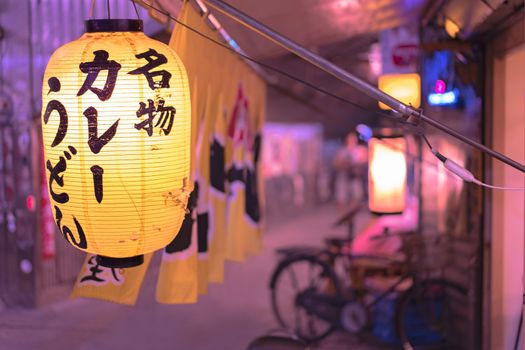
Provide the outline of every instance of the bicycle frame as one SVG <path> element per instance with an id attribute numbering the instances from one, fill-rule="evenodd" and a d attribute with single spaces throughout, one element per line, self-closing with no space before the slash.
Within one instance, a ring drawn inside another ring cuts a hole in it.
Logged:
<path id="1" fill-rule="evenodd" d="M 385 291 L 377 297 L 371 302 L 367 304 L 364 305 L 365 309 L 369 310 L 376 306 L 379 303 L 389 295 L 394 293 L 395 292 L 397 287 L 403 283 L 405 281 L 409 279 L 413 279 L 415 277 L 410 273 L 404 273 L 398 280 L 398 281 L 393 284 Z"/>
<path id="2" fill-rule="evenodd" d="M 336 297 L 317 293 L 312 295 L 308 290 L 303 292 L 302 298 L 298 298 L 301 300 L 308 299 L 308 303 L 304 303 L 298 302 L 308 311 L 315 313 L 316 307 L 309 307 L 312 305 L 318 304 L 316 305 L 322 304 L 333 307 L 335 306 L 342 307 L 346 303 L 352 301 L 352 300 L 346 297 Z M 402 284 L 405 281 L 414 277 L 411 273 L 404 274 L 394 283 L 385 291 L 378 296 L 374 297 L 372 301 L 363 304 L 364 308 L 368 311 L 372 309 L 383 300 L 391 294 L 395 292 L 398 286 Z M 323 315 L 317 315 L 321 317 Z"/>

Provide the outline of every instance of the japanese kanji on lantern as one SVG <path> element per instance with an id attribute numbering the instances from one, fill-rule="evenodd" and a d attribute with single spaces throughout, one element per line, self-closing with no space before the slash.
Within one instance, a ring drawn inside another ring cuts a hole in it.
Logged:
<path id="1" fill-rule="evenodd" d="M 369 193 L 369 198 L 368 205 L 371 212 L 378 214 L 399 214 L 404 211 L 406 204 L 407 174 L 406 147 L 406 141 L 402 135 L 390 129 L 380 129 L 382 130 L 376 131 L 368 143 L 369 153 L 369 171 L 368 175 Z"/>
<path id="2" fill-rule="evenodd" d="M 113 20 L 90 20 L 86 22 L 86 32 L 82 37 L 59 48 L 50 59 L 44 76 L 42 122 L 45 161 L 52 212 L 59 230 L 67 241 L 77 248 L 98 255 L 99 264 L 110 267 L 127 267 L 141 264 L 143 254 L 165 247 L 178 232 L 184 217 L 189 191 L 191 114 L 190 109 L 190 95 L 185 68 L 176 54 L 167 46 L 144 35 L 141 20 Z"/>

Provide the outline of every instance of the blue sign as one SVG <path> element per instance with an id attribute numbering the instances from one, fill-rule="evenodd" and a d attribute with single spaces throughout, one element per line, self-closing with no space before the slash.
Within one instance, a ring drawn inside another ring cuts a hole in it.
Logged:
<path id="1" fill-rule="evenodd" d="M 428 101 L 430 105 L 436 106 L 453 105 L 457 103 L 459 99 L 459 93 L 458 89 L 454 89 L 454 90 L 442 93 L 430 93 L 428 96 Z"/>

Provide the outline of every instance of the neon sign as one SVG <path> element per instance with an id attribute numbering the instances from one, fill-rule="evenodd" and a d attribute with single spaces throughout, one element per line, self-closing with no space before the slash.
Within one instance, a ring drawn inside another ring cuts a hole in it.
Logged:
<path id="1" fill-rule="evenodd" d="M 456 88 L 454 90 L 442 93 L 430 93 L 428 96 L 428 101 L 430 105 L 438 106 L 447 105 L 452 105 L 458 102 L 459 96 L 459 92 Z"/>

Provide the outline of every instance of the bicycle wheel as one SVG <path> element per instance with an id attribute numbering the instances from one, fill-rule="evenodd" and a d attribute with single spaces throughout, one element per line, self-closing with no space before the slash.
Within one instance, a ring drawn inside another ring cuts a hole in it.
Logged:
<path id="1" fill-rule="evenodd" d="M 396 330 L 404 350 L 425 349 L 461 349 L 461 337 L 454 333 L 454 320 L 458 319 L 455 311 L 463 305 L 466 294 L 466 289 L 452 282 L 436 279 L 430 279 L 416 283 L 400 296 L 397 304 L 396 315 Z"/>
<path id="2" fill-rule="evenodd" d="M 273 312 L 279 324 L 283 327 L 292 331 L 302 339 L 308 342 L 320 341 L 334 331 L 337 327 L 340 312 L 338 304 L 341 298 L 341 291 L 338 280 L 329 265 L 321 261 L 315 256 L 297 256 L 285 260 L 279 264 L 272 276 L 270 285 L 271 293 L 271 300 Z"/>

